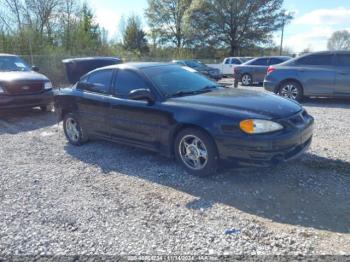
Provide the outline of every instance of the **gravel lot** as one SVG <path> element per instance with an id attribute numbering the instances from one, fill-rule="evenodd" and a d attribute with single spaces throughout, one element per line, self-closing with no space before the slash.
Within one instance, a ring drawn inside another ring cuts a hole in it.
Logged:
<path id="1" fill-rule="evenodd" d="M 332 254 L 350 254 L 350 100 L 314 99 L 303 104 L 315 118 L 317 126 L 312 147 L 309 152 L 296 161 L 276 167 L 264 169 L 252 168 L 226 170 L 213 177 L 205 179 L 189 176 L 173 161 L 145 151 L 98 141 L 91 142 L 81 148 L 68 145 L 63 135 L 62 126 L 57 124 L 54 113 L 43 113 L 38 110 L 27 111 L 0 115 L 0 255 L 17 255 L 50 254 L 60 255 L 93 254 L 156 255 L 173 254 L 186 255 L 289 254 L 293 255 Z M 262 87 L 250 87 L 259 91 Z"/>

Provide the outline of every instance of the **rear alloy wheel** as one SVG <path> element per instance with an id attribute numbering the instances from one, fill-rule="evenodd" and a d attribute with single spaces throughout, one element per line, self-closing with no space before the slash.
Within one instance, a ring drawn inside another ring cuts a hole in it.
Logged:
<path id="1" fill-rule="evenodd" d="M 209 135 L 202 131 L 198 129 L 191 129 L 186 129 L 180 132 L 175 140 L 175 154 L 177 159 L 184 167 L 188 172 L 195 175 L 204 176 L 212 175 L 216 172 L 218 159 L 218 155 L 215 143 Z"/>
<path id="2" fill-rule="evenodd" d="M 251 75 L 247 74 L 244 74 L 241 79 L 242 85 L 245 86 L 250 86 L 252 83 L 252 79 Z"/>
<path id="3" fill-rule="evenodd" d="M 64 132 L 67 139 L 70 143 L 74 145 L 79 146 L 83 144 L 88 140 L 81 127 L 78 120 L 77 119 L 73 114 L 68 114 L 64 117 L 63 124 Z"/>
<path id="4" fill-rule="evenodd" d="M 300 102 L 303 98 L 303 93 L 300 84 L 294 81 L 288 81 L 284 83 L 283 83 L 280 88 L 278 92 L 278 95 Z"/>

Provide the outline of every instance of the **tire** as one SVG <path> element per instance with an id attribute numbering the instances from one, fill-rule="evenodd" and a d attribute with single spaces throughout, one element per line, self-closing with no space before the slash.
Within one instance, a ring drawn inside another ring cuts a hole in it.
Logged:
<path id="1" fill-rule="evenodd" d="M 215 142 L 207 133 L 199 129 L 193 128 L 188 128 L 181 131 L 176 137 L 174 143 L 175 155 L 177 160 L 185 169 L 188 173 L 198 176 L 208 176 L 213 175 L 216 173 L 218 165 L 218 154 Z"/>
<path id="2" fill-rule="evenodd" d="M 253 82 L 252 77 L 250 74 L 244 73 L 246 74 L 243 74 L 241 78 L 241 82 L 243 86 L 248 86 L 252 85 Z"/>
<path id="3" fill-rule="evenodd" d="M 298 82 L 294 81 L 285 81 L 287 82 L 283 82 L 277 92 L 278 95 L 283 97 L 287 98 L 300 102 L 302 101 L 304 97 L 303 94 L 303 90 L 301 86 Z"/>
<path id="4" fill-rule="evenodd" d="M 81 146 L 82 145 L 88 141 L 88 138 L 81 126 L 78 119 L 74 114 L 70 113 L 64 116 L 63 123 L 63 127 L 65 135 L 70 144 L 77 146 Z"/>
<path id="5" fill-rule="evenodd" d="M 46 112 L 52 112 L 54 109 L 54 105 L 52 104 L 48 104 L 44 106 L 40 106 L 41 111 Z"/>

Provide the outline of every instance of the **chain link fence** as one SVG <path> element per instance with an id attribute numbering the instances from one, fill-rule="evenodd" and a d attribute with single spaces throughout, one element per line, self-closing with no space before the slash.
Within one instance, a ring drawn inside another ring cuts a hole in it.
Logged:
<path id="1" fill-rule="evenodd" d="M 20 55 L 28 64 L 33 65 L 39 67 L 41 73 L 47 76 L 53 83 L 55 87 L 61 87 L 69 85 L 66 74 L 66 70 L 62 60 L 70 58 L 73 58 L 73 56 L 56 55 L 32 55 L 34 56 L 26 55 Z M 172 60 L 168 58 L 143 57 L 139 58 L 129 56 L 131 57 L 122 57 L 121 59 L 125 62 L 168 62 Z M 212 64 L 221 63 L 223 60 L 207 59 L 197 59 L 207 64 Z"/>

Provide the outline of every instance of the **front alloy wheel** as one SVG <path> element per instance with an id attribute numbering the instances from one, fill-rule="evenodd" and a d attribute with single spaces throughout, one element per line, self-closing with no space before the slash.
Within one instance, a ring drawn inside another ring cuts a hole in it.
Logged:
<path id="1" fill-rule="evenodd" d="M 218 156 L 216 146 L 212 138 L 208 134 L 203 131 L 198 129 L 194 129 L 190 128 L 184 130 L 179 133 L 175 141 L 175 154 L 177 159 L 184 167 L 189 173 L 196 175 L 205 176 L 214 174 L 216 170 L 217 166 Z"/>
<path id="2" fill-rule="evenodd" d="M 199 138 L 194 135 L 189 135 L 184 137 L 183 137 L 180 143 L 179 149 L 179 153 L 184 164 L 189 168 L 195 170 L 199 170 L 203 169 L 206 165 L 208 161 L 208 154 L 207 149 L 205 145 Z"/>

